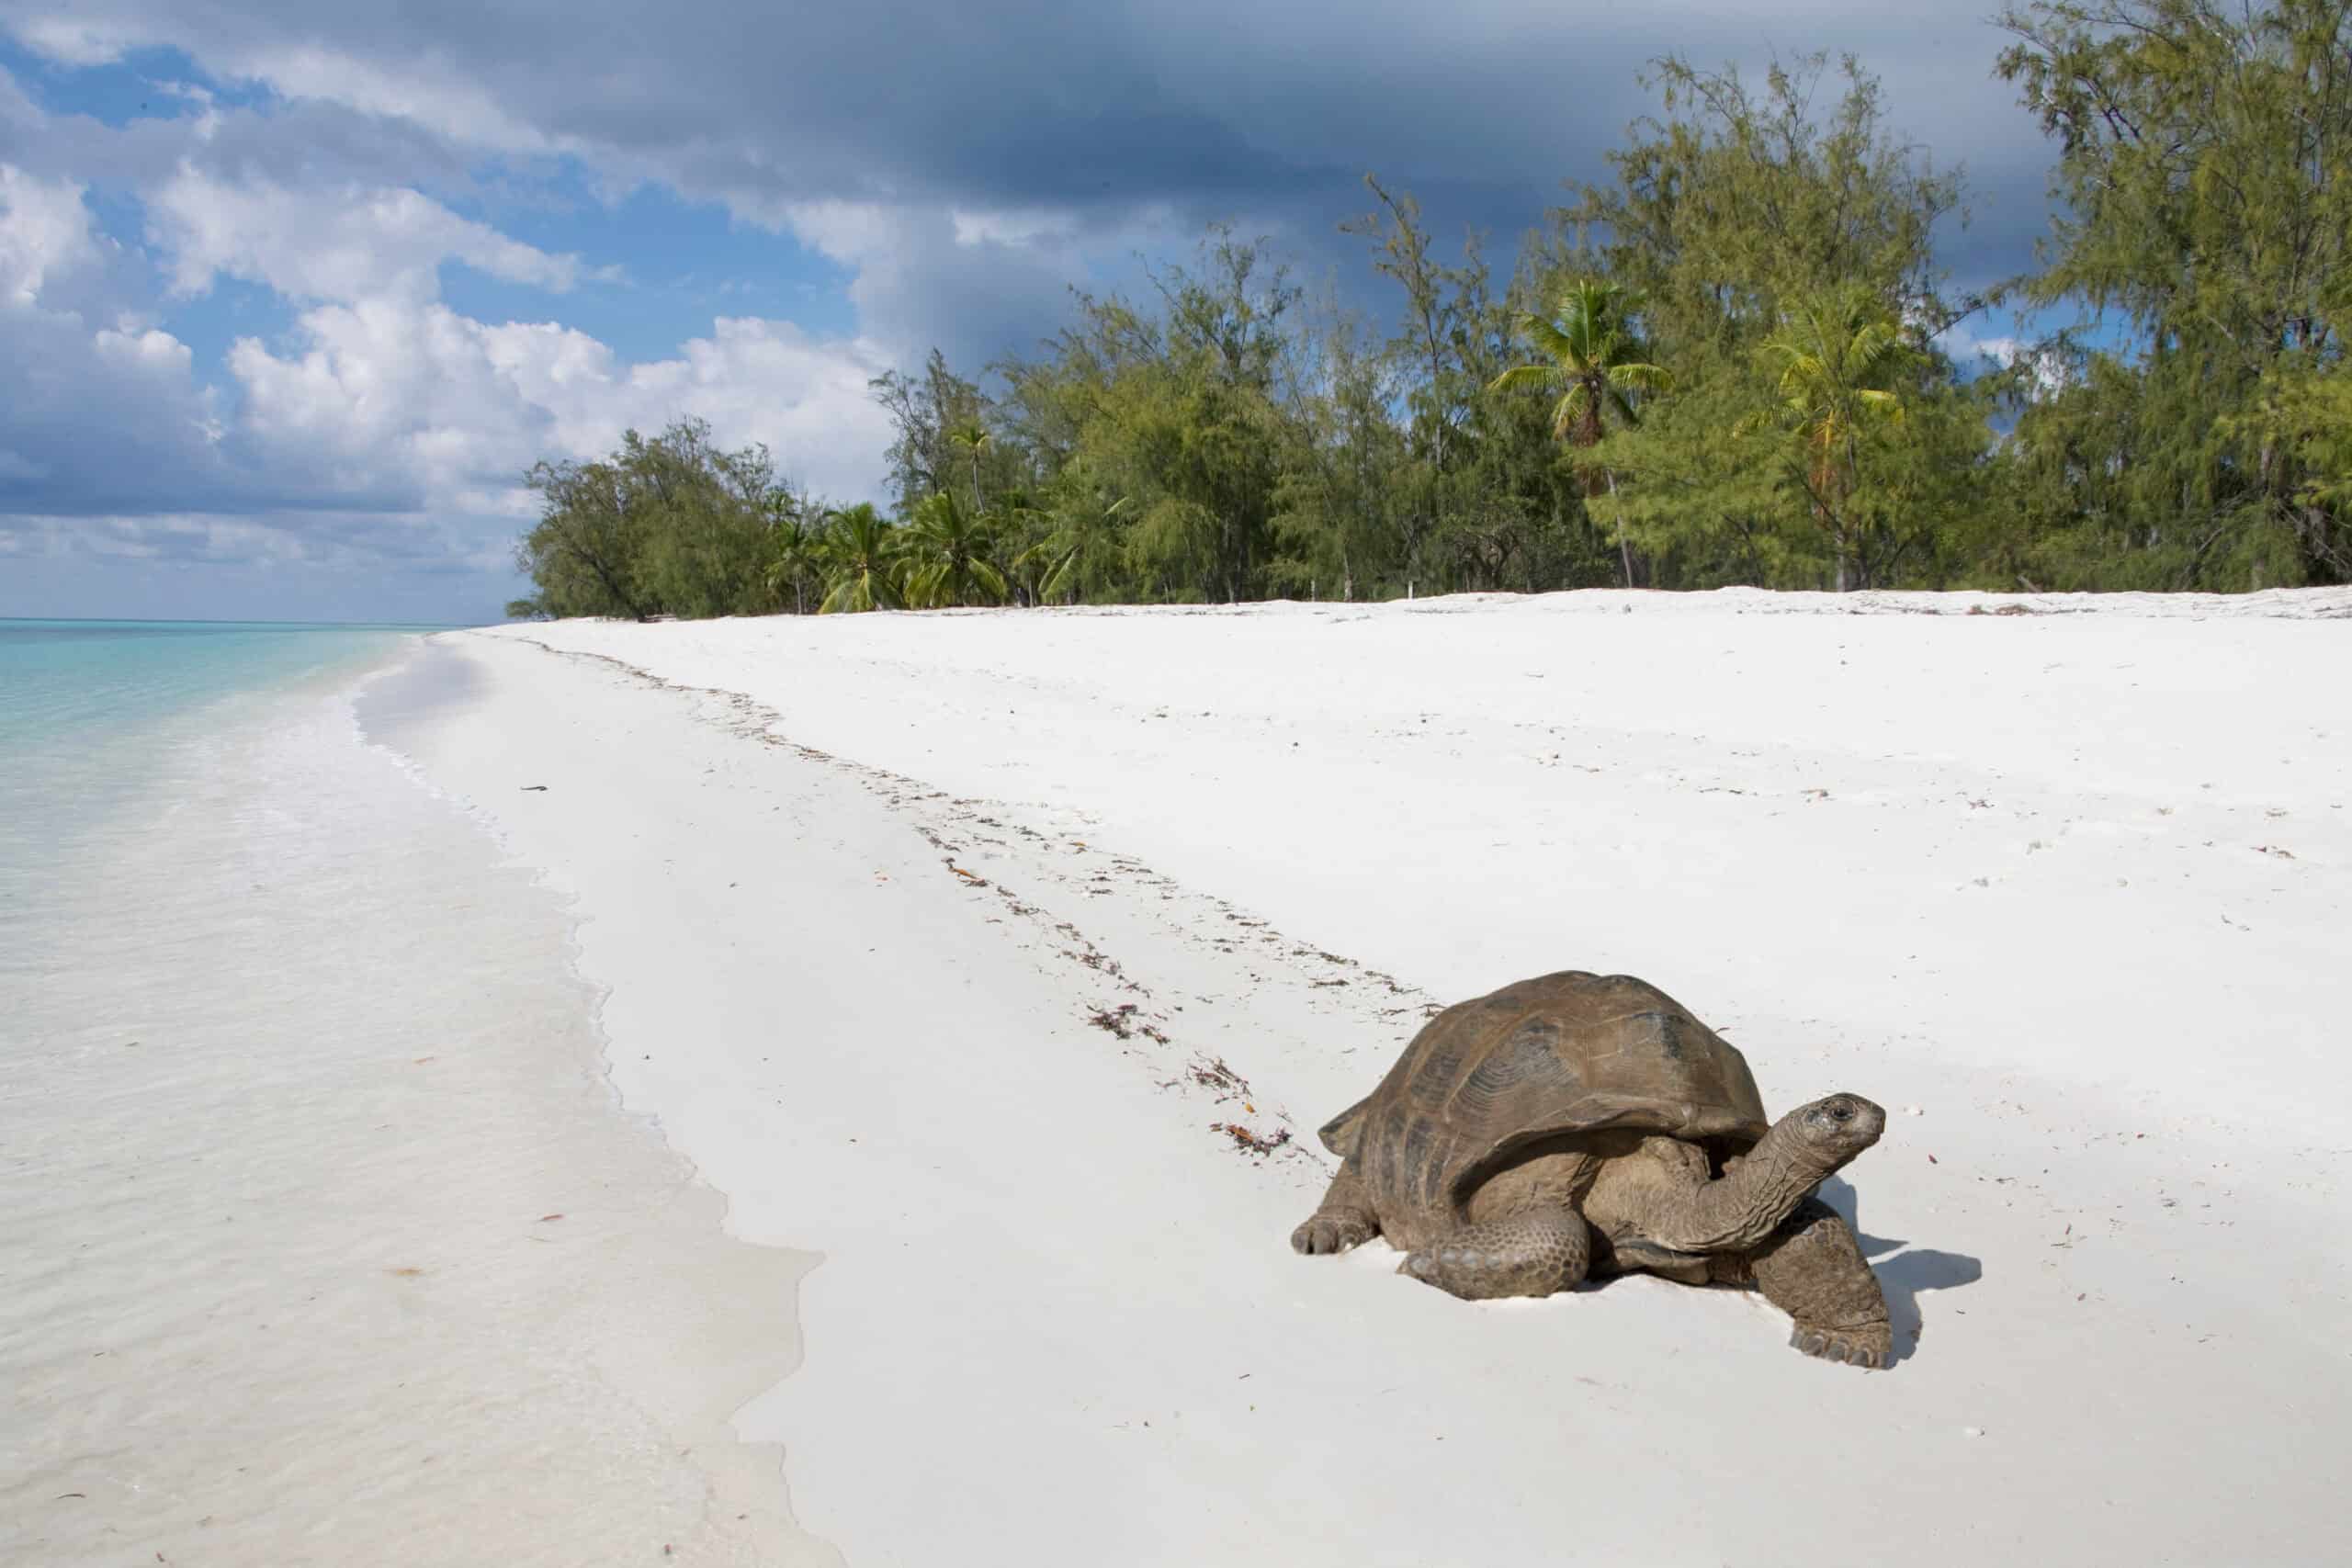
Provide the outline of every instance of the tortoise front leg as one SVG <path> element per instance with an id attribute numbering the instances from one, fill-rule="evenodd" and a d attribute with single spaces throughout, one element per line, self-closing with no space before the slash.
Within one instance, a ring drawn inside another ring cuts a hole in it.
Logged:
<path id="1" fill-rule="evenodd" d="M 1590 1235 L 1582 1218 L 1565 1205 L 1537 1204 L 1466 1226 L 1408 1256 L 1397 1269 L 1464 1299 L 1548 1295 L 1582 1282 L 1589 1266 Z"/>
<path id="2" fill-rule="evenodd" d="M 1355 1160 L 1351 1156 L 1333 1179 L 1317 1211 L 1292 1232 L 1291 1244 L 1299 1253 L 1313 1255 L 1340 1253 L 1353 1247 L 1380 1233 L 1379 1221 L 1363 1190 Z"/>
<path id="3" fill-rule="evenodd" d="M 1803 1353 L 1864 1368 L 1885 1367 L 1892 1348 L 1891 1326 L 1882 1289 L 1842 1217 L 1817 1198 L 1808 1198 L 1746 1259 L 1754 1282 L 1766 1297 L 1796 1320 L 1791 1344 Z"/>

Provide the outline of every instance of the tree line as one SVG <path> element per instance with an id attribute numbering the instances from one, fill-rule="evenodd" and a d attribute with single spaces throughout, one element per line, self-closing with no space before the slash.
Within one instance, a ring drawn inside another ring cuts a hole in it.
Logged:
<path id="1" fill-rule="evenodd" d="M 1306 289 L 1265 243 L 1216 226 L 1187 263 L 1153 265 L 1139 295 L 1075 293 L 1069 323 L 1040 346 L 963 375 L 941 355 L 870 386 L 893 424 L 886 504 L 835 505 L 784 481 L 764 447 L 723 451 L 691 420 L 592 462 L 540 463 L 528 477 L 543 509 L 516 552 L 537 589 L 512 615 L 709 615 L 969 604 L 1214 602 L 1590 586 L 2221 590 L 2352 581 L 2352 388 L 2341 332 L 2352 301 L 2352 0 L 2048 0 L 2003 12 L 1997 69 L 2056 146 L 2052 219 L 2033 272 L 1976 297 L 1954 292 L 1933 240 L 1965 217 L 1966 183 L 1895 133 L 1882 87 L 1854 59 L 1804 58 L 1749 81 L 1668 57 L 1649 73 L 1657 105 L 1498 271 L 1475 233 L 1443 254 L 1411 195 L 1367 176 L 1367 213 L 1345 224 L 1395 292 L 1386 332 L 1327 292 Z M 1951 327 L 2008 309 L 2073 306 L 2106 330 L 2063 329 L 2006 358 L 1964 365 L 1943 346 Z"/>

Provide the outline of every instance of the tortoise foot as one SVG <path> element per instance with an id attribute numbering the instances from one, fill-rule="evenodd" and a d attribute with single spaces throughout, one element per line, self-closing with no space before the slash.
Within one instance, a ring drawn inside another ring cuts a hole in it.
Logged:
<path id="1" fill-rule="evenodd" d="M 1886 1367 L 1892 1348 L 1891 1329 L 1884 1322 L 1840 1328 L 1798 1323 L 1789 1342 L 1803 1354 L 1870 1370 Z"/>
<path id="2" fill-rule="evenodd" d="M 1357 1247 L 1375 1234 L 1376 1226 L 1371 1216 L 1361 1213 L 1323 1210 L 1314 1213 L 1293 1231 L 1290 1243 L 1295 1251 L 1308 1255 L 1338 1254 Z"/>
<path id="3" fill-rule="evenodd" d="M 1547 1293 L 1509 1288 L 1518 1281 L 1504 1278 L 1488 1254 L 1480 1248 L 1445 1246 L 1410 1253 L 1399 1265 L 1396 1270 L 1464 1300 L 1478 1300 L 1515 1294 Z"/>

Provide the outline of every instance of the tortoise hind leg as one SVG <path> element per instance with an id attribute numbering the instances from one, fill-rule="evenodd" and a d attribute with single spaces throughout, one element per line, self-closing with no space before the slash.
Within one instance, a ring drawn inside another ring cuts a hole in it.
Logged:
<path id="1" fill-rule="evenodd" d="M 1379 1221 L 1363 1190 L 1354 1159 L 1347 1160 L 1329 1186 L 1318 1210 L 1292 1232 L 1291 1244 L 1297 1252 L 1310 1255 L 1333 1254 L 1348 1250 L 1380 1233 Z"/>
<path id="2" fill-rule="evenodd" d="M 1565 1205 L 1537 1204 L 1469 1225 L 1407 1257 L 1398 1270 L 1464 1299 L 1548 1295 L 1583 1281 L 1590 1261 L 1590 1236 L 1583 1219 Z"/>
<path id="3" fill-rule="evenodd" d="M 1826 1202 L 1808 1197 L 1745 1262 L 1760 1292 L 1796 1320 L 1790 1344 L 1803 1353 L 1868 1369 L 1886 1366 L 1892 1348 L 1891 1327 L 1883 1292 L 1846 1223 Z"/>

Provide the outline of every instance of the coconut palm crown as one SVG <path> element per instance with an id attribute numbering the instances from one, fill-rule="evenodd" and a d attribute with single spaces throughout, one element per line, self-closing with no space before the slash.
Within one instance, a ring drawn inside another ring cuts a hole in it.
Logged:
<path id="1" fill-rule="evenodd" d="M 1581 448 L 1596 446 L 1603 434 L 1604 412 L 1628 425 L 1638 422 L 1634 398 L 1671 390 L 1672 376 L 1663 367 L 1638 357 L 1647 351 L 1629 325 L 1636 302 L 1620 285 L 1583 278 L 1563 288 L 1551 318 L 1532 311 L 1521 315 L 1521 327 L 1547 361 L 1507 368 L 1490 385 L 1490 390 L 1506 391 L 1524 388 L 1560 389 L 1553 417 L 1554 435 Z"/>
<path id="2" fill-rule="evenodd" d="M 1638 423 L 1635 398 L 1672 390 L 1672 377 L 1667 369 L 1642 357 L 1646 351 L 1629 323 L 1638 302 L 1618 284 L 1582 278 L 1563 288 L 1551 318 L 1531 311 L 1521 316 L 1521 326 L 1547 361 L 1510 367 L 1493 379 L 1489 390 L 1500 392 L 1524 388 L 1560 389 L 1553 414 L 1554 435 L 1581 450 L 1595 446 L 1603 435 L 1605 417 L 1628 426 Z M 1621 511 L 1617 516 L 1620 554 L 1628 589 L 1634 585 L 1634 564 Z M 1587 496 L 1615 492 L 1614 475 L 1602 467 L 1597 485 L 1587 472 Z"/>
<path id="3" fill-rule="evenodd" d="M 869 503 L 860 503 L 830 514 L 833 527 L 825 541 L 829 590 L 819 607 L 820 615 L 899 607 L 904 603 L 899 581 L 899 543 L 894 527 Z"/>

